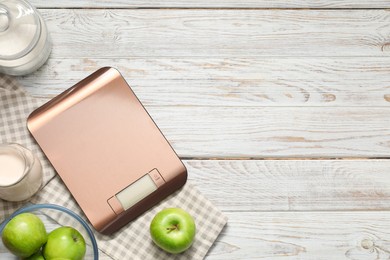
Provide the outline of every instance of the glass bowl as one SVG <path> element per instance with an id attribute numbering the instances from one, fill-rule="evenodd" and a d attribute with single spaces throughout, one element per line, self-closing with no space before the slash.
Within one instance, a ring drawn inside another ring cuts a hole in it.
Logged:
<path id="1" fill-rule="evenodd" d="M 98 260 L 98 249 L 96 240 L 93 233 L 91 229 L 86 222 L 78 215 L 72 211 L 64 207 L 58 205 L 50 204 L 30 204 L 24 207 L 23 207 L 16 211 L 2 223 L 0 225 L 0 234 L 2 234 L 4 228 L 7 223 L 14 217 L 19 214 L 23 213 L 28 212 L 32 213 L 36 215 L 42 220 L 45 225 L 46 229 L 48 233 L 57 228 L 64 225 L 73 227 L 79 231 L 83 236 L 85 240 L 87 247 L 86 254 L 83 260 Z M 3 245 L 2 240 L 0 240 L 0 260 L 12 260 L 19 259 L 18 257 L 10 253 L 7 248 Z"/>

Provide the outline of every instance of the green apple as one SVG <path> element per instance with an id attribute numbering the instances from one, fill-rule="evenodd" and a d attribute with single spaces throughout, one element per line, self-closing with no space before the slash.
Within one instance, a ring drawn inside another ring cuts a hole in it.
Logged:
<path id="1" fill-rule="evenodd" d="M 23 259 L 26 260 L 45 260 L 43 256 L 41 251 L 39 249 L 39 251 L 29 257 Z"/>
<path id="2" fill-rule="evenodd" d="M 152 239 L 156 245 L 167 252 L 175 254 L 180 253 L 188 249 L 192 244 L 194 240 L 196 229 L 194 220 L 191 215 L 182 209 L 178 208 L 168 208 L 159 212 L 153 219 L 150 225 L 150 232 Z"/>
<path id="3" fill-rule="evenodd" d="M 86 245 L 85 241 L 83 237 L 77 230 L 72 227 L 67 226 L 63 226 L 56 229 L 49 233 L 47 242 L 43 248 L 43 255 L 46 260 L 62 259 L 81 260 L 84 256 L 86 252 Z"/>
<path id="4" fill-rule="evenodd" d="M 16 216 L 9 221 L 4 228 L 2 235 L 2 239 L 3 243 L 7 249 L 15 255 L 21 257 L 28 257 L 32 255 L 40 249 L 42 245 L 46 243 L 47 239 L 47 233 L 44 225 L 40 218 L 35 215 L 31 213 L 23 213 Z"/>

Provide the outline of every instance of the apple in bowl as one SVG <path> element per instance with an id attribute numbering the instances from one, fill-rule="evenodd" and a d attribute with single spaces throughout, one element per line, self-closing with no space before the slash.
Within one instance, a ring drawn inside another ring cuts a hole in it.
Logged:
<path id="1" fill-rule="evenodd" d="M 35 215 L 31 213 L 23 213 L 16 216 L 9 221 L 5 227 L 2 233 L 2 239 L 3 243 L 7 249 L 15 255 L 21 257 L 28 257 L 39 251 L 42 246 L 46 243 L 48 236 L 44 225 L 40 218 Z"/>
<path id="2" fill-rule="evenodd" d="M 62 259 L 73 260 L 82 260 L 86 253 L 86 244 L 83 236 L 75 228 L 67 226 L 63 226 L 55 229 L 48 234 L 47 233 L 45 226 L 41 219 L 33 213 L 21 213 L 11 218 L 8 223 L 6 223 L 2 232 L 2 241 L 4 246 L 14 255 L 22 258 L 26 260 L 58 260 Z"/>
<path id="3" fill-rule="evenodd" d="M 82 260 L 86 252 L 86 244 L 84 239 L 82 235 L 75 229 L 71 227 L 67 226 L 63 226 L 56 229 L 49 233 L 47 241 L 43 248 L 43 255 L 45 260 L 63 259 Z"/>

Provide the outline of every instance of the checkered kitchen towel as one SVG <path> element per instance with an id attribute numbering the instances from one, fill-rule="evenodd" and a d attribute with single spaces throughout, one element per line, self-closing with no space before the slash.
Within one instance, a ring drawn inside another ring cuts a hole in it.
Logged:
<path id="1" fill-rule="evenodd" d="M 114 259 L 120 260 L 135 259 L 203 259 L 227 221 L 226 217 L 209 201 L 193 187 L 187 183 L 182 189 L 173 194 L 156 206 L 111 236 L 105 236 L 95 232 L 100 251 Z M 27 95 L 14 79 L 0 74 L 0 143 L 19 143 L 33 151 L 41 160 L 44 170 L 44 187 L 31 201 L 35 203 L 51 203 L 65 206 L 86 218 L 46 158 L 30 135 L 26 127 L 26 118 L 34 109 L 45 102 L 34 98 Z M 197 232 L 194 244 L 190 249 L 183 253 L 175 256 L 166 253 L 154 246 L 149 234 L 149 224 L 155 214 L 166 207 L 180 207 L 186 210 L 194 217 L 197 227 Z M 0 200 L 0 220 L 2 220 L 24 204 L 22 203 L 13 203 Z M 61 224 L 66 225 L 67 219 L 57 219 Z"/>

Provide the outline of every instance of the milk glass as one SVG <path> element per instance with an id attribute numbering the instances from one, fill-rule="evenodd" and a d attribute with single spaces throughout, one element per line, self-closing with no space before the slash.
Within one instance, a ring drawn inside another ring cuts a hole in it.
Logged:
<path id="1" fill-rule="evenodd" d="M 41 164 L 39 160 L 31 151 L 20 145 L 16 144 L 0 144 L 0 198 L 9 201 L 23 201 L 28 199 L 38 191 L 42 184 L 43 177 Z"/>
<path id="2" fill-rule="evenodd" d="M 48 58 L 51 51 L 51 43 L 45 23 L 38 11 L 26 1 L 22 0 L 0 0 L 0 72 L 11 75 L 24 75 L 33 72 L 43 65 Z"/>

